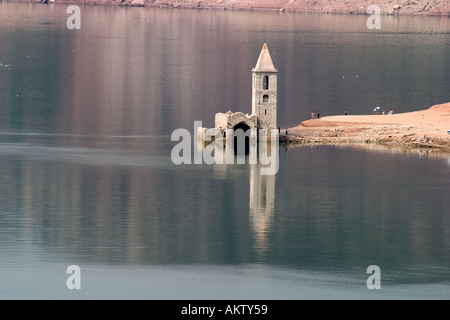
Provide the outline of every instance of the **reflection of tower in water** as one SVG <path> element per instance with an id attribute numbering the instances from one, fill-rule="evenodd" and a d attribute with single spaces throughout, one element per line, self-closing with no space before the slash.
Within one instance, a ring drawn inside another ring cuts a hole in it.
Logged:
<path id="1" fill-rule="evenodd" d="M 259 254 L 265 254 L 268 248 L 268 237 L 273 220 L 274 209 L 275 205 L 275 175 L 261 175 L 260 170 L 260 164 L 252 164 L 250 170 L 250 199 L 249 203 L 250 215 L 250 225 L 253 230 L 254 234 L 256 252 Z"/>
<path id="2" fill-rule="evenodd" d="M 219 143 L 215 145 L 209 144 L 215 149 L 214 156 L 214 174 L 216 178 L 227 179 L 229 174 L 233 171 L 233 175 L 240 174 L 238 171 L 231 170 L 238 164 L 245 164 L 249 166 L 250 170 L 249 179 L 250 179 L 249 204 L 249 232 L 251 232 L 255 243 L 255 250 L 258 256 L 264 256 L 268 249 L 269 235 L 273 221 L 275 202 L 275 190 L 276 182 L 275 177 L 278 170 L 278 143 L 274 143 L 251 140 L 249 144 L 248 154 L 241 152 L 235 154 L 233 144 L 228 141 L 223 145 Z M 269 160 L 269 164 L 262 164 L 261 155 L 265 155 L 264 157 Z M 197 148 L 203 148 L 202 143 Z M 235 164 L 232 166 L 227 164 Z"/>

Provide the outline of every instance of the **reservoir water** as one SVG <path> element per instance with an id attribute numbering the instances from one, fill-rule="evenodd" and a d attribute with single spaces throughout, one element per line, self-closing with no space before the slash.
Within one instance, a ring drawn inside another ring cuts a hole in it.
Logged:
<path id="1" fill-rule="evenodd" d="M 211 128 L 216 112 L 236 111 L 251 112 L 251 75 L 263 43 L 267 42 L 278 74 L 278 124 L 283 128 L 295 126 L 319 109 L 322 116 L 338 114 L 370 114 L 375 106 L 400 112 L 414 111 L 450 101 L 450 23 L 448 18 L 381 16 L 381 30 L 366 29 L 367 16 L 275 13 L 81 6 L 81 30 L 68 30 L 66 6 L 0 3 L 0 299 L 387 299 L 450 299 L 450 155 L 435 152 L 328 146 L 279 147 L 279 173 L 271 176 L 259 175 L 259 165 L 173 165 L 171 133 L 179 127 L 193 132 L 196 119 Z M 81 290 L 68 290 L 66 268 L 77 264 L 81 271 Z M 368 290 L 368 266 L 380 266 L 381 289 Z"/>

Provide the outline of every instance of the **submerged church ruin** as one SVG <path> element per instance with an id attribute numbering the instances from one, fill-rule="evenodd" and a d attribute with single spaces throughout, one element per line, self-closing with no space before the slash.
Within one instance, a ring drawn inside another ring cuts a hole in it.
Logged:
<path id="1" fill-rule="evenodd" d="M 245 114 L 241 112 L 216 113 L 215 118 L 215 132 L 214 136 L 220 135 L 225 138 L 230 138 L 234 131 L 241 129 L 244 131 L 251 130 L 250 139 L 270 140 L 272 129 L 277 129 L 277 70 L 274 66 L 266 43 L 264 43 L 256 65 L 252 70 L 252 99 L 251 114 Z M 201 128 L 201 135 L 205 139 L 206 134 L 206 128 Z"/>

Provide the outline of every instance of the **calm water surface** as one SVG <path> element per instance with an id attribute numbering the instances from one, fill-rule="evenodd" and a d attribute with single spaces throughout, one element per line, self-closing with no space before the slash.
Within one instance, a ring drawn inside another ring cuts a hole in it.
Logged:
<path id="1" fill-rule="evenodd" d="M 173 145 L 169 136 L 177 127 L 193 131 L 195 119 L 211 127 L 216 112 L 251 111 L 251 74 L 263 42 L 267 42 L 279 74 L 279 124 L 283 127 L 296 125 L 318 110 L 323 114 L 341 114 L 345 108 L 354 114 L 370 114 L 375 106 L 400 112 L 411 111 L 450 101 L 450 24 L 448 18 L 382 17 L 382 30 L 366 30 L 366 17 L 350 16 L 124 8 L 82 7 L 82 30 L 66 29 L 66 7 L 0 3 L 0 299 L 18 298 L 231 299 L 359 299 L 450 299 L 450 157 L 444 154 L 331 147 L 280 148 L 280 168 L 275 176 L 260 176 L 258 165 L 173 165 L 170 156 Z M 66 266 L 78 264 L 82 271 L 82 290 L 75 291 L 66 289 Z M 378 265 L 381 270 L 381 290 L 367 290 L 367 266 Z"/>

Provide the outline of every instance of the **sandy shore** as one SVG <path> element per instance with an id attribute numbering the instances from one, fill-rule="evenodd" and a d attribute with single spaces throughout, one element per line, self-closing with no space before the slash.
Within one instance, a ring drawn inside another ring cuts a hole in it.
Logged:
<path id="1" fill-rule="evenodd" d="M 287 138 L 288 142 L 300 144 L 377 144 L 392 148 L 430 148 L 450 152 L 450 118 L 450 102 L 433 106 L 426 110 L 388 115 L 342 115 L 322 117 L 304 121 L 296 127 L 290 129 L 290 134 Z"/>

